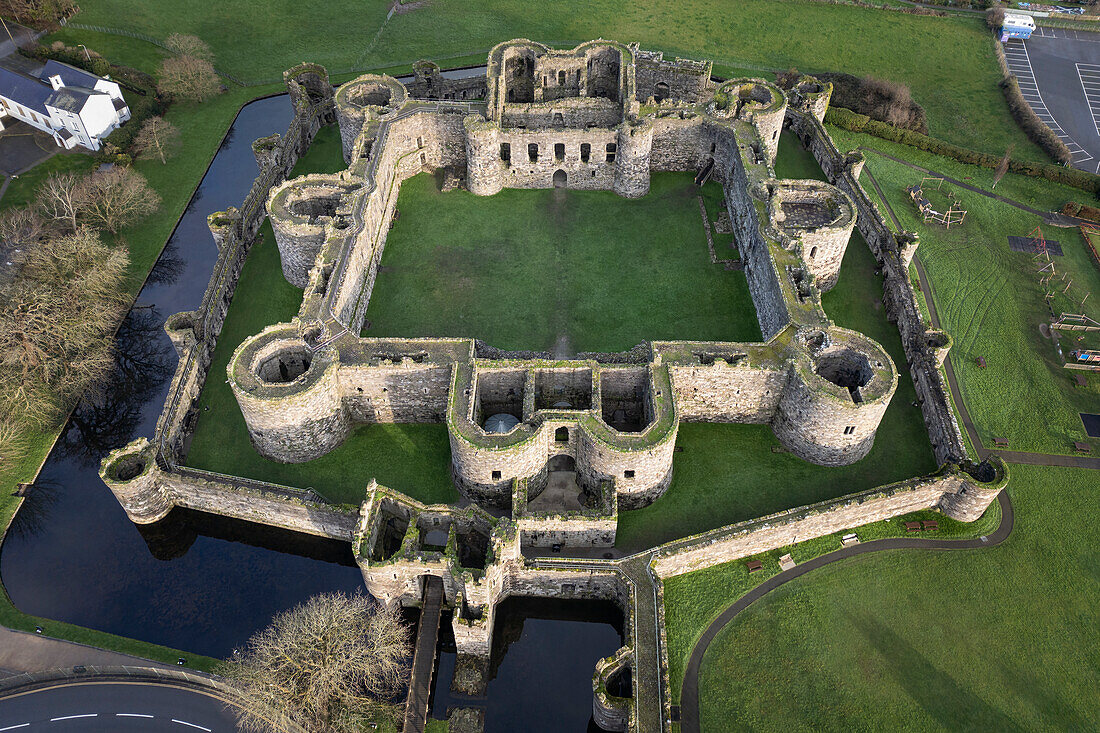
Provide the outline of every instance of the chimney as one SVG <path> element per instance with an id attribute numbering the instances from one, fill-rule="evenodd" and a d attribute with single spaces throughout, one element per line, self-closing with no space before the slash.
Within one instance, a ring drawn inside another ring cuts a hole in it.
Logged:
<path id="1" fill-rule="evenodd" d="M 60 75 L 54 75 L 49 77 L 49 80 L 54 90 L 57 90 L 65 86 L 65 85 Z"/>

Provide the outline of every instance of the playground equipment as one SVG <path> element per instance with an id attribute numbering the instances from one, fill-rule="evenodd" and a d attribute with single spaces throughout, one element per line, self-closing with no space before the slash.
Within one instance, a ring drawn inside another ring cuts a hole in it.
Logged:
<path id="1" fill-rule="evenodd" d="M 1068 271 L 1059 272 L 1052 258 L 1040 226 L 1036 226 L 1029 236 L 1034 244 L 1035 252 L 1033 257 L 1040 286 L 1044 292 L 1044 296 L 1053 317 L 1055 312 L 1054 304 L 1055 298 L 1063 298 L 1071 302 L 1077 311 L 1081 311 L 1090 293 L 1074 286 Z M 1069 330 L 1092 330 L 1090 329 L 1065 329 Z"/>
<path id="2" fill-rule="evenodd" d="M 1096 371 L 1100 371 L 1100 350 L 1082 349 L 1078 349 L 1070 352 L 1070 357 L 1071 361 L 1065 364 L 1065 368 L 1076 369 L 1083 369 Z"/>
<path id="3" fill-rule="evenodd" d="M 922 217 L 924 223 L 937 223 L 942 225 L 946 228 L 963 223 L 968 210 L 963 209 L 951 190 L 943 188 L 944 178 L 929 176 L 923 178 L 921 183 L 907 188 L 908 193 L 916 205 Z M 945 196 L 948 202 L 948 208 L 944 211 L 936 210 L 926 196 L 925 190 L 937 190 Z M 934 186 L 928 182 L 934 182 Z"/>
<path id="4" fill-rule="evenodd" d="M 1080 314 L 1062 313 L 1056 321 L 1052 322 L 1051 327 L 1055 329 L 1070 331 L 1100 331 L 1100 323 L 1086 315 Z"/>

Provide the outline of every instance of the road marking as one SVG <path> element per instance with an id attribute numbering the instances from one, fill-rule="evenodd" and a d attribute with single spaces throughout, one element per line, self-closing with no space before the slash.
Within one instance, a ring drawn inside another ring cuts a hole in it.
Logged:
<path id="1" fill-rule="evenodd" d="M 198 729 L 204 731 L 208 733 L 212 733 L 212 729 L 204 727 L 199 725 L 176 719 L 172 719 L 172 722 Z"/>
<path id="2" fill-rule="evenodd" d="M 155 716 L 151 714 L 122 713 L 116 713 L 116 717 L 122 717 L 145 718 L 151 719 Z"/>
<path id="3" fill-rule="evenodd" d="M 29 722 L 28 723 L 24 723 L 10 726 L 2 728 L 0 728 L 0 732 L 13 730 L 31 726 Z"/>
<path id="4" fill-rule="evenodd" d="M 1100 87 L 1100 65 L 1084 63 L 1075 63 L 1081 85 L 1097 134 L 1100 135 Z"/>
<path id="5" fill-rule="evenodd" d="M 1049 126 L 1054 133 L 1064 142 L 1071 153 L 1071 161 L 1076 164 L 1082 163 L 1094 157 L 1063 130 L 1046 105 L 1038 86 L 1025 44 L 1016 38 L 1004 43 L 1007 64 L 1011 73 L 1016 76 L 1021 95 L 1039 119 Z M 1098 106 L 1089 105 L 1098 134 L 1100 134 L 1100 88 L 1092 91 L 1097 98 Z M 1086 65 L 1086 73 L 1096 73 L 1100 75 L 1100 65 Z M 1085 78 L 1080 78 L 1082 89 L 1086 91 Z M 1100 83 L 1100 76 L 1098 76 L 1095 83 Z M 1090 93 L 1085 91 L 1087 101 Z M 1090 78 L 1090 85 L 1094 81 Z"/>
<path id="6" fill-rule="evenodd" d="M 99 715 L 96 713 L 91 713 L 89 714 L 81 714 L 65 716 L 58 717 L 50 719 L 50 722 L 54 722 L 73 719 L 88 718 L 92 717 L 96 717 Z"/>

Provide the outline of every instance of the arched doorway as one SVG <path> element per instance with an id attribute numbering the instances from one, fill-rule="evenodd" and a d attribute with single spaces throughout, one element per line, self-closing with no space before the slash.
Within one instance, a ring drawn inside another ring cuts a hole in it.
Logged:
<path id="1" fill-rule="evenodd" d="M 553 184 L 555 188 L 562 188 L 566 187 L 567 179 L 567 175 L 565 171 L 559 168 L 553 175 Z"/>
<path id="2" fill-rule="evenodd" d="M 558 427 L 555 431 L 555 437 L 554 435 L 555 442 L 566 443 L 569 441 L 569 431 L 567 427 L 561 426 L 563 427 Z"/>
<path id="3" fill-rule="evenodd" d="M 670 88 L 668 84 L 664 82 L 659 82 L 655 85 L 654 92 L 654 97 L 655 101 L 660 102 L 670 97 Z"/>

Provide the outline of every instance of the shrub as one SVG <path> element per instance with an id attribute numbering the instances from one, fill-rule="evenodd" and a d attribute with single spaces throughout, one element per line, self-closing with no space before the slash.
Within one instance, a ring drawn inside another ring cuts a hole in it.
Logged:
<path id="1" fill-rule="evenodd" d="M 1095 207 L 1078 203 L 1079 202 L 1069 201 L 1062 207 L 1061 212 L 1064 214 L 1100 223 L 1100 208 Z"/>
<path id="2" fill-rule="evenodd" d="M 927 133 L 926 115 L 924 109 L 914 100 L 908 87 L 903 84 L 871 77 L 858 77 L 843 73 L 826 73 L 816 75 L 819 80 L 833 83 L 832 105 L 845 108 L 895 126 Z"/>
<path id="3" fill-rule="evenodd" d="M 846 110 L 831 107 L 827 110 L 825 121 L 847 130 L 861 132 L 954 159 L 960 162 L 995 170 L 1002 157 L 969 149 L 910 130 L 901 129 Z M 1100 176 L 1073 168 L 1051 164 L 1010 159 L 1009 172 L 1048 180 L 1095 194 L 1100 193 Z"/>
<path id="4" fill-rule="evenodd" d="M 1065 165 L 1069 165 L 1072 161 L 1072 155 L 1065 143 L 1055 134 L 1051 128 L 1038 117 L 1021 94 L 1017 80 L 1015 76 L 1008 76 L 1001 83 L 1010 111 L 1027 136 L 1055 160 Z"/>

